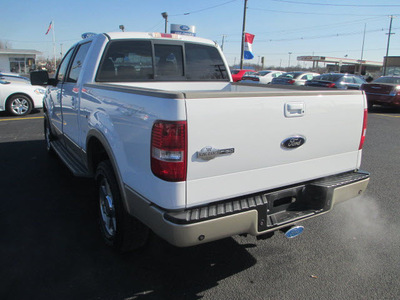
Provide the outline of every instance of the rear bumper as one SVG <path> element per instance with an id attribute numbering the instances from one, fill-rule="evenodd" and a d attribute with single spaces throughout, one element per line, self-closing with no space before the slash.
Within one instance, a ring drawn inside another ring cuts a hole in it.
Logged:
<path id="1" fill-rule="evenodd" d="M 127 209 L 160 236 L 172 244 L 181 247 L 191 246 L 224 238 L 239 234 L 250 234 L 256 236 L 271 232 L 286 227 L 303 220 L 314 217 L 327 212 L 336 204 L 361 195 L 365 190 L 369 181 L 369 174 L 365 172 L 350 172 L 294 186 L 233 199 L 176 212 L 169 212 L 152 205 L 128 188 L 126 194 L 129 203 L 134 206 Z"/>
<path id="2" fill-rule="evenodd" d="M 400 107 L 400 96 L 381 95 L 366 93 L 368 103 L 373 104 L 381 105 L 386 106 Z"/>

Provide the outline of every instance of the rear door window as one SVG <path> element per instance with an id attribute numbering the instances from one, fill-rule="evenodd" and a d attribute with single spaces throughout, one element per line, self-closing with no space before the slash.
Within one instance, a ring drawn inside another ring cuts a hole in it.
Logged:
<path id="1" fill-rule="evenodd" d="M 77 82 L 78 79 L 82 68 L 83 63 L 86 57 L 88 51 L 90 47 L 91 43 L 90 42 L 88 43 L 82 44 L 79 48 L 75 57 L 73 60 L 70 71 L 67 81 L 70 82 Z"/>

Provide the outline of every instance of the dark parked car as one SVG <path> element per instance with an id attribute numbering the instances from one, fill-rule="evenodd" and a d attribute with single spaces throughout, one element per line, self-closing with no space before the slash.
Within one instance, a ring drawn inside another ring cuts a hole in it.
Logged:
<path id="1" fill-rule="evenodd" d="M 361 77 L 353 74 L 333 73 L 328 73 L 326 74 L 322 74 L 319 76 L 315 77 L 311 80 L 307 81 L 305 85 L 307 86 L 322 87 L 342 89 L 361 89 L 361 86 L 367 82 Z"/>
<path id="2" fill-rule="evenodd" d="M 370 83 L 364 84 L 363 88 L 366 94 L 368 105 L 369 110 L 371 110 L 374 104 L 389 106 L 400 107 L 400 76 L 384 76 L 379 78 L 378 78 Z"/>

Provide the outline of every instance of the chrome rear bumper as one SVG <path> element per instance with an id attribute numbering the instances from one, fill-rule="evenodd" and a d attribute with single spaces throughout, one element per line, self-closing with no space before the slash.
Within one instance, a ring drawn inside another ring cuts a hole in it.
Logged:
<path id="1" fill-rule="evenodd" d="M 126 192 L 129 202 L 133 207 L 127 209 L 160 236 L 172 244 L 181 247 L 190 246 L 220 239 L 238 234 L 243 234 L 247 233 L 256 236 L 281 229 L 303 220 L 314 217 L 327 212 L 336 204 L 361 195 L 365 190 L 369 181 L 369 173 L 363 172 L 350 172 L 276 190 L 268 191 L 251 195 L 210 204 L 177 212 L 169 212 L 155 206 L 148 202 L 128 188 Z"/>

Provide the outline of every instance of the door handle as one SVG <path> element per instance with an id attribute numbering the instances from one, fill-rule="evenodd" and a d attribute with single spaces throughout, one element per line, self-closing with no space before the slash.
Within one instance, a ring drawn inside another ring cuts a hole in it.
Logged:
<path id="1" fill-rule="evenodd" d="M 76 101 L 75 97 L 72 97 L 71 100 L 71 105 L 73 109 L 76 109 Z"/>

